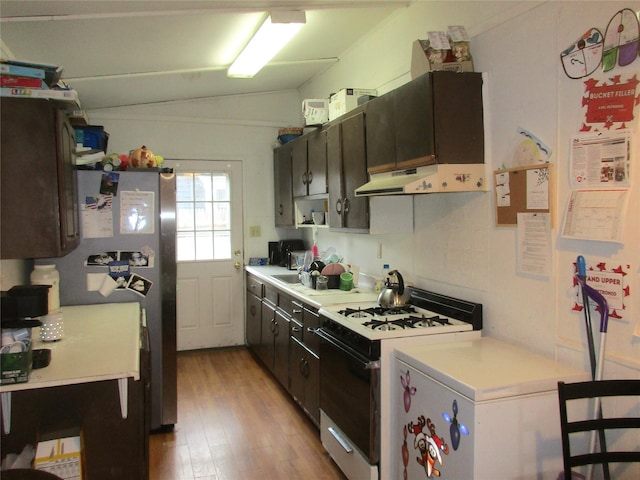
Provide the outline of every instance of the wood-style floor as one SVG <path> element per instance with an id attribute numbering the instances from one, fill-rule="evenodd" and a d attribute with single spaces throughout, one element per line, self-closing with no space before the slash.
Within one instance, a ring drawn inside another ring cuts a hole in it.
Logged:
<path id="1" fill-rule="evenodd" d="M 150 437 L 150 480 L 181 480 L 185 479 L 220 480 L 255 479 L 259 480 L 286 479 L 291 480 L 346 479 L 324 450 L 320 442 L 318 430 L 303 412 L 246 348 L 232 348 L 178 353 L 178 421 L 171 433 L 153 433 Z"/>

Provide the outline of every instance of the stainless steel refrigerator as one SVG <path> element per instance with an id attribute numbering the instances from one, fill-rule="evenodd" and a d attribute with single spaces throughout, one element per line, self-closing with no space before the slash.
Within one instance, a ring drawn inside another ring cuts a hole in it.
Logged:
<path id="1" fill-rule="evenodd" d="M 35 261 L 37 263 L 55 263 L 60 274 L 60 297 L 62 305 L 96 304 L 120 302 L 139 302 L 146 312 L 151 354 L 151 413 L 150 426 L 152 430 L 171 429 L 177 421 L 176 311 L 175 198 L 176 185 L 174 173 L 169 170 L 160 172 L 155 169 L 117 172 L 82 170 L 77 172 L 81 241 L 78 248 L 62 258 Z"/>

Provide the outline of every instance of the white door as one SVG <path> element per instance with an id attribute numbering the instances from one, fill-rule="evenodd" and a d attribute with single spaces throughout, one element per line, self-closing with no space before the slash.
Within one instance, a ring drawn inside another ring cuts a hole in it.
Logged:
<path id="1" fill-rule="evenodd" d="M 176 214 L 177 236 L 176 246 L 177 266 L 177 350 L 189 350 L 244 344 L 243 273 L 242 177 L 241 162 L 235 161 L 172 160 L 166 159 L 163 166 L 174 168 L 176 175 Z"/>

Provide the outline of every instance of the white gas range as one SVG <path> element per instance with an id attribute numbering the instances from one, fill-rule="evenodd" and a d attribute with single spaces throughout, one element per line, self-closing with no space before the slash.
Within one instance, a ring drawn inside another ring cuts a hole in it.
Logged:
<path id="1" fill-rule="evenodd" d="M 320 384 L 321 438 L 324 446 L 350 480 L 375 480 L 392 478 L 391 423 L 393 408 L 391 390 L 395 349 L 408 346 L 472 340 L 481 337 L 482 319 L 482 305 L 414 288 L 408 287 L 411 293 L 409 304 L 400 308 L 386 309 L 373 302 L 333 305 L 320 308 L 322 325 L 316 333 L 321 337 L 320 360 Z"/>
<path id="2" fill-rule="evenodd" d="M 472 324 L 431 311 L 411 304 L 397 307 L 382 307 L 376 302 L 369 303 L 345 304 L 324 307 L 321 311 L 324 315 L 340 325 L 370 340 L 378 340 L 440 334 L 453 332 L 474 330 Z"/>

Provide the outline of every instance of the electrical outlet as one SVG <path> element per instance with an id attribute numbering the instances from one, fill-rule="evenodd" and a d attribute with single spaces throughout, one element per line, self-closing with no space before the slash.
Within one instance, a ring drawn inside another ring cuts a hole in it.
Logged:
<path id="1" fill-rule="evenodd" d="M 261 237 L 261 228 L 258 224 L 257 226 L 250 226 L 249 229 L 249 233 L 250 237 Z"/>

